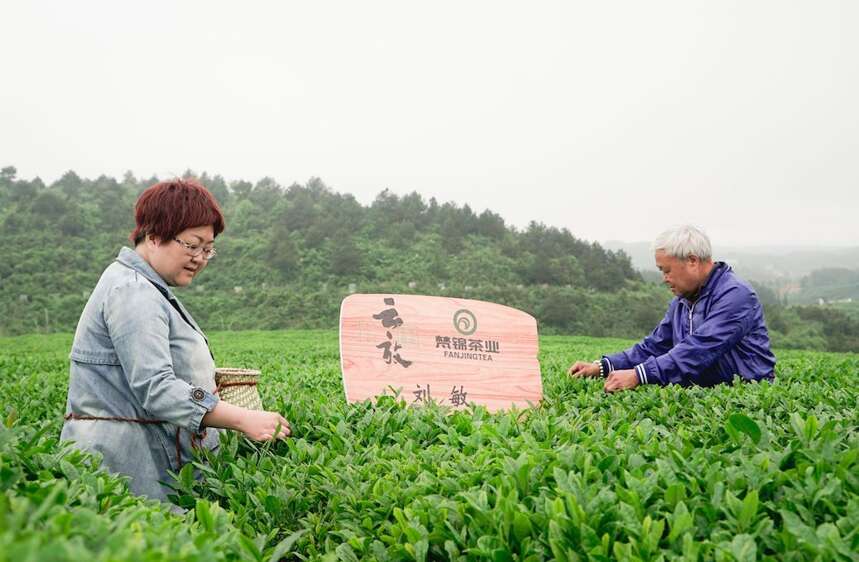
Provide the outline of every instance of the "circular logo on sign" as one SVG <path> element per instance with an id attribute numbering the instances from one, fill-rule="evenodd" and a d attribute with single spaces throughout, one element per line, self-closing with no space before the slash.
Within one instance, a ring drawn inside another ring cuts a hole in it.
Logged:
<path id="1" fill-rule="evenodd" d="M 453 315 L 453 323 L 458 332 L 463 335 L 471 335 L 476 331 L 477 325 L 476 318 L 473 313 L 466 309 L 460 309 Z"/>

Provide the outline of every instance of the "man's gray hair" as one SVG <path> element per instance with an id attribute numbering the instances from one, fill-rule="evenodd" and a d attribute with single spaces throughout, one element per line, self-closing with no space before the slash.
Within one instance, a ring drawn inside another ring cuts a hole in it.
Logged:
<path id="1" fill-rule="evenodd" d="M 694 255 L 704 262 L 712 259 L 712 250 L 709 238 L 702 230 L 690 225 L 683 225 L 665 231 L 657 237 L 653 245 L 653 252 L 661 250 L 667 255 L 680 259 L 684 259 Z"/>

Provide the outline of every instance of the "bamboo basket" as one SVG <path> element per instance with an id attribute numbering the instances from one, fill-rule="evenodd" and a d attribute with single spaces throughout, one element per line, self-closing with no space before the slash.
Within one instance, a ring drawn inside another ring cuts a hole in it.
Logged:
<path id="1" fill-rule="evenodd" d="M 215 368 L 216 393 L 226 402 L 234 405 L 253 410 L 263 410 L 261 400 L 257 386 L 261 372 L 259 370 L 238 368 Z"/>

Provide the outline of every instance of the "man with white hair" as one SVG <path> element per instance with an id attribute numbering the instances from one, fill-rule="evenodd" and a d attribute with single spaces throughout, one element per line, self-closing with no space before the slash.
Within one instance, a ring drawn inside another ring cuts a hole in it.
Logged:
<path id="1" fill-rule="evenodd" d="M 682 226 L 662 233 L 654 243 L 655 260 L 665 282 L 676 296 L 671 302 L 663 319 L 650 335 L 627 350 L 611 355 L 606 355 L 592 363 L 579 361 L 570 366 L 569 374 L 574 377 L 606 376 L 605 392 L 631 389 L 641 384 L 670 384 L 712 386 L 721 383 L 732 383 L 735 374 L 745 381 L 773 380 L 776 360 L 770 349 L 770 342 L 761 304 L 752 288 L 736 276 L 730 267 L 723 262 L 712 262 L 710 241 L 702 231 L 692 226 Z"/>

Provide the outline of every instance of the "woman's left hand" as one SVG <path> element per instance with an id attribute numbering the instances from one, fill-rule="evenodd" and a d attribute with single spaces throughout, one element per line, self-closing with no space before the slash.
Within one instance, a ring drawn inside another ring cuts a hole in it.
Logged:
<path id="1" fill-rule="evenodd" d="M 258 441 L 267 441 L 275 439 L 284 439 L 291 435 L 291 429 L 287 420 L 277 412 L 266 411 L 246 410 L 242 420 L 238 429 L 251 439 Z"/>
<path id="2" fill-rule="evenodd" d="M 215 408 L 203 417 L 203 426 L 233 429 L 243 432 L 248 438 L 257 441 L 267 441 L 275 439 L 284 439 L 291 435 L 291 428 L 288 421 L 277 412 L 257 410 L 251 410 L 233 405 L 221 400 L 216 404 Z"/>

